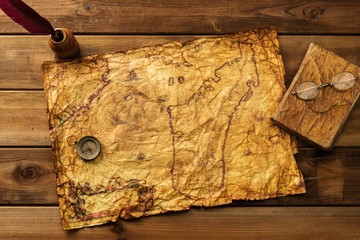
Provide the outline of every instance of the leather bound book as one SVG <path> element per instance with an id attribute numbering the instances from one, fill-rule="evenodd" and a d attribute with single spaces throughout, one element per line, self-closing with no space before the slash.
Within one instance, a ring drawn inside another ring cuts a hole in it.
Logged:
<path id="1" fill-rule="evenodd" d="M 322 149 L 327 150 L 331 149 L 336 138 L 360 95 L 360 68 L 335 54 L 313 43 L 311 43 L 301 65 L 290 86 L 279 105 L 272 118 L 275 123 L 304 140 Z"/>

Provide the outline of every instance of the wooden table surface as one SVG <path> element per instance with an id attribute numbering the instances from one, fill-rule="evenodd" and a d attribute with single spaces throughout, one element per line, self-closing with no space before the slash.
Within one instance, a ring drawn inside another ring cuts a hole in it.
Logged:
<path id="1" fill-rule="evenodd" d="M 1 48 L 0 67 L 0 239 L 194 239 L 360 239 L 360 101 L 356 105 L 331 152 L 323 152 L 301 142 L 296 159 L 306 181 L 307 194 L 254 202 L 236 201 L 232 205 L 212 208 L 196 208 L 183 212 L 166 214 L 128 221 L 120 220 L 116 223 L 73 231 L 62 231 L 59 217 L 53 163 L 48 130 L 46 107 L 42 84 L 40 67 L 42 62 L 54 59 L 45 36 L 31 36 L 0 12 L 0 44 Z M 161 1 L 143 0 L 60 0 L 56 1 L 24 0 L 52 23 L 54 27 L 65 27 L 74 31 L 80 44 L 82 56 L 92 54 L 126 49 L 176 40 L 187 40 L 203 35 L 214 35 L 237 32 L 271 25 L 277 27 L 286 73 L 286 81 L 291 82 L 310 42 L 314 42 L 360 66 L 360 0 L 328 1 L 288 1 L 272 0 L 268 1 L 208 0 Z"/>

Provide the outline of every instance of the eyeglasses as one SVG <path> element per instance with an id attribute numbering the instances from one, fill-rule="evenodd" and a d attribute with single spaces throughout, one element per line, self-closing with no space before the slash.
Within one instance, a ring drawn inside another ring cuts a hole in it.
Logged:
<path id="1" fill-rule="evenodd" d="M 330 83 L 326 83 L 319 85 L 314 82 L 310 81 L 307 81 L 300 84 L 296 87 L 295 92 L 292 92 L 292 94 L 296 94 L 300 99 L 307 100 L 311 100 L 315 98 L 319 94 L 320 90 L 321 89 L 328 86 L 331 86 L 338 90 L 346 90 L 351 88 L 355 85 L 356 79 L 360 78 L 349 72 L 342 72 L 335 75 Z"/>

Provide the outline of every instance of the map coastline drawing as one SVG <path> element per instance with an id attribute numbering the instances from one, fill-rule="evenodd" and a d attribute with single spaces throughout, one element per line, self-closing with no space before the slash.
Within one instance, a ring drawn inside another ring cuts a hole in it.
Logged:
<path id="1" fill-rule="evenodd" d="M 234 200 L 259 200 L 305 192 L 304 181 L 293 155 L 297 151 L 290 136 L 272 123 L 270 119 L 285 92 L 284 71 L 275 28 L 266 28 L 232 35 L 201 38 L 184 43 L 176 42 L 113 53 L 91 56 L 66 62 L 47 62 L 43 64 L 43 75 L 45 94 L 48 106 L 50 135 L 56 167 L 60 212 L 64 229 L 69 229 L 102 224 L 122 218 L 126 219 L 188 209 L 192 206 L 215 206 L 230 203 Z M 76 152 L 76 144 L 83 136 L 92 136 L 99 140 L 102 152 L 93 161 L 83 161 Z"/>

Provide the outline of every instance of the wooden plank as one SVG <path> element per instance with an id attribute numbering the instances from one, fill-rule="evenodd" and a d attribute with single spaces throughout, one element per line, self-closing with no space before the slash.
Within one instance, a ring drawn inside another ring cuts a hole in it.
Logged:
<path id="1" fill-rule="evenodd" d="M 65 231 L 61 228 L 59 211 L 58 207 L 0 207 L 0 239 L 11 239 L 38 240 L 42 239 L 46 240 L 51 239 L 97 239 L 101 240 L 112 239 L 118 239 L 118 234 L 113 230 L 113 226 L 109 224 L 99 227 L 89 228 L 82 230 Z"/>
<path id="2" fill-rule="evenodd" d="M 232 206 L 287 205 L 360 205 L 360 148 L 338 148 L 334 149 L 330 152 L 323 152 L 310 148 L 302 148 L 296 156 L 298 165 L 304 176 L 307 192 L 306 194 L 273 199 L 261 201 L 235 201 Z M 53 162 L 50 148 L 0 148 L 0 204 L 57 204 L 57 200 Z"/>
<path id="3" fill-rule="evenodd" d="M 0 224 L 1 228 L 0 239 L 123 239 L 232 239 L 352 239 L 358 239 L 360 232 L 360 207 L 305 207 L 301 208 L 295 207 L 222 207 L 207 209 L 197 208 L 186 212 L 172 213 L 132 220 L 119 220 L 115 223 L 85 229 L 65 231 L 61 229 L 59 215 L 57 207 L 0 207 Z"/>
<path id="4" fill-rule="evenodd" d="M 57 203 L 56 184 L 54 166 L 50 149 L 28 149 L 0 149 L 0 204 L 52 204 Z"/>
<path id="5" fill-rule="evenodd" d="M 0 129 L 1 135 L 0 142 L 0 146 L 50 146 L 46 108 L 46 103 L 43 91 L 0 91 L 0 110 L 2 113 L 0 116 Z M 356 146 L 360 146 L 360 127 L 359 123 L 360 115 L 360 102 L 359 102 L 349 117 L 342 130 L 339 137 L 334 145 L 339 147 Z M 300 146 L 307 146 L 306 144 L 300 142 Z"/>
<path id="6" fill-rule="evenodd" d="M 169 1 L 159 1 L 125 0 L 121 1 L 101 0 L 88 0 L 78 1 L 66 0 L 56 1 L 50 4 L 43 0 L 34 0 L 26 2 L 52 23 L 54 27 L 66 27 L 76 32 L 95 33 L 109 33 L 126 34 L 141 33 L 162 34 L 166 33 L 189 34 L 214 34 L 234 32 L 251 28 L 273 25 L 277 27 L 280 33 L 321 34 L 327 33 L 336 34 L 356 34 L 360 33 L 359 25 L 360 17 L 358 10 L 359 2 L 354 0 L 332 1 L 288 1 L 284 0 L 262 1 L 246 1 L 230 0 L 226 1 L 208 0 L 205 4 L 203 0 Z M 26 32 L 3 14 L 0 14 L 0 32 L 7 33 L 22 33 Z"/>
<path id="7" fill-rule="evenodd" d="M 26 145 L 37 146 L 49 146 L 50 142 L 46 109 L 46 105 L 44 93 L 41 91 L 6 91 L 4 92 L 0 91 L 0 130 L 1 134 L 0 141 L 0 146 L 22 146 Z"/>
<path id="8" fill-rule="evenodd" d="M 150 218 L 132 221 L 121 221 L 121 227 L 124 236 L 130 239 L 159 239 L 163 238 L 176 239 L 237 239 L 241 238 L 248 239 L 327 239 L 331 238 L 335 239 L 354 238 L 359 237 L 359 226 L 360 212 L 358 207 L 305 207 L 301 208 L 287 207 L 275 207 L 227 208 L 220 207 L 215 209 L 193 209 L 188 212 L 184 212 L 180 214 L 175 213 L 168 216 L 158 216 Z"/>
<path id="9" fill-rule="evenodd" d="M 0 119 L 0 130 L 1 134 L 0 141 L 0 146 L 50 146 L 46 108 L 46 102 L 43 91 L 0 91 Z M 354 146 L 360 146 L 360 126 L 359 122 L 360 116 L 360 102 L 359 102 L 349 117 L 342 130 L 339 137 L 335 143 L 335 146 L 341 147 Z M 308 146 L 302 143 L 301 146 Z"/>
<path id="10" fill-rule="evenodd" d="M 0 91 L 0 110 L 2 114 L 0 114 L 0 129 L 1 135 L 0 142 L 0 146 L 50 146 L 47 116 L 46 111 L 46 104 L 44 94 L 42 91 Z M 360 127 L 359 123 L 360 115 L 360 103 L 358 103 L 345 124 L 343 129 L 341 132 L 339 137 L 335 143 L 335 146 L 360 146 Z M 301 143 L 302 147 L 307 144 Z"/>
<path id="11" fill-rule="evenodd" d="M 43 61 L 50 61 L 55 58 L 47 43 L 47 37 L 41 36 L 0 36 L 0 44 L 2 47 L 3 56 L 0 60 L 0 89 L 42 89 L 41 65 Z M 76 36 L 80 46 L 81 56 L 117 51 L 140 47 L 146 45 L 151 45 L 179 40 L 188 40 L 194 38 L 190 36 L 117 36 Z"/>
<path id="12" fill-rule="evenodd" d="M 47 44 L 47 37 L 41 36 L 0 36 L 0 44 L 2 47 L 2 57 L 0 60 L 0 89 L 42 89 L 41 72 L 40 67 L 43 61 L 53 60 L 53 55 Z M 310 42 L 314 42 L 327 49 L 334 52 L 353 63 L 360 66 L 360 36 L 279 36 L 280 46 L 285 68 L 287 81 L 291 82 L 305 54 Z M 172 41 L 186 41 L 200 36 L 77 36 L 81 51 L 82 56 L 129 49 L 149 45 L 159 44 Z"/>

